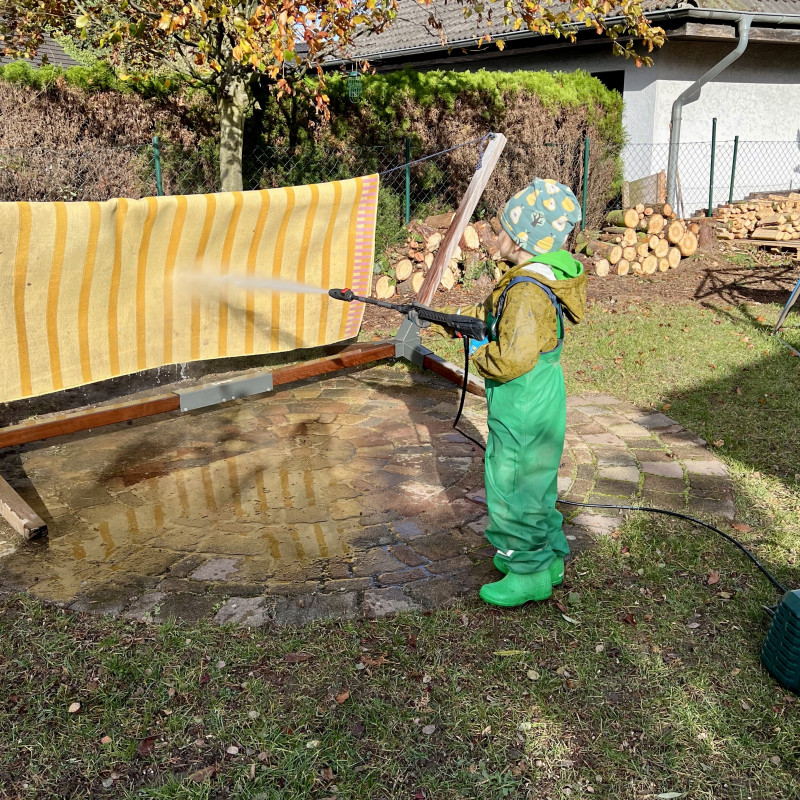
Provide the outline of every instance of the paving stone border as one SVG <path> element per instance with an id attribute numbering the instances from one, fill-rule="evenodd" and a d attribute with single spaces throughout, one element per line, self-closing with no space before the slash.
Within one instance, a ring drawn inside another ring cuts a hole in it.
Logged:
<path id="1" fill-rule="evenodd" d="M 42 451 L 19 449 L 10 455 L 29 471 L 18 471 L 16 484 L 35 493 L 55 518 L 53 542 L 20 546 L 4 558 L 0 535 L 0 589 L 21 589 L 78 611 L 108 613 L 138 620 L 178 619 L 250 626 L 303 623 L 326 618 L 348 619 L 441 608 L 496 577 L 484 532 L 488 520 L 482 483 L 482 453 L 451 427 L 457 391 L 434 375 L 378 367 L 299 385 L 266 398 L 248 400 L 202 416 L 165 419 L 157 429 L 178 441 L 180 426 L 188 426 L 183 446 L 167 452 L 158 463 L 130 455 L 155 429 L 114 429 L 93 439 L 94 450 L 81 462 L 82 442 L 73 438 L 52 453 L 53 473 Z M 709 517 L 734 518 L 733 488 L 724 464 L 712 456 L 704 441 L 662 413 L 647 412 L 609 395 L 586 393 L 568 398 L 566 447 L 559 475 L 560 496 L 579 502 L 648 505 Z M 128 517 L 158 508 L 163 476 L 180 460 L 182 475 L 226 463 L 240 469 L 247 463 L 248 448 L 273 461 L 277 492 L 290 493 L 298 501 L 277 510 L 236 495 L 203 522 L 188 515 L 160 521 L 164 532 L 156 541 L 143 530 L 119 544 L 107 535 L 108 519 L 124 511 Z M 613 531 L 623 522 L 620 512 L 568 508 L 565 531 L 575 552 Z M 282 532 L 291 529 L 297 542 L 312 535 L 325 542 L 316 558 L 274 561 Z M 484 400 L 469 396 L 463 425 L 486 437 Z M 291 464 L 305 463 L 305 487 L 284 475 Z M 60 486 L 56 474 L 66 458 L 76 471 Z M 63 570 L 73 569 L 74 589 L 64 590 Z M 326 529 L 335 523 L 343 537 L 336 553 L 336 534 Z M 98 549 L 87 562 L 80 551 L 96 545 Z M 187 540 L 197 547 L 176 545 L 169 535 Z M 90 570 L 108 570 L 101 581 Z M 123 571 L 133 561 L 139 572 Z"/>

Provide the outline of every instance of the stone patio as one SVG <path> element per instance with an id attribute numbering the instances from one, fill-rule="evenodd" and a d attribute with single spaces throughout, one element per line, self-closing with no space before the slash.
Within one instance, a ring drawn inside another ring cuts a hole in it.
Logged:
<path id="1" fill-rule="evenodd" d="M 0 519 L 0 589 L 21 590 L 76 610 L 155 620 L 170 618 L 243 624 L 300 623 L 320 618 L 374 617 L 398 611 L 434 609 L 472 591 L 495 575 L 483 533 L 487 521 L 482 478 L 482 452 L 451 427 L 458 401 L 458 389 L 433 375 L 380 366 L 311 381 L 267 395 L 203 411 L 166 415 L 4 451 L 0 456 L 0 472 L 50 525 L 50 537 L 26 543 Z M 558 485 L 563 499 L 603 503 L 640 503 L 702 516 L 734 517 L 732 487 L 723 464 L 714 458 L 703 441 L 661 413 L 647 413 L 607 395 L 586 394 L 569 398 L 567 442 Z M 565 529 L 575 551 L 620 525 L 617 513 L 564 508 L 571 520 Z M 486 437 L 484 400 L 469 395 L 462 426 L 474 436 Z"/>

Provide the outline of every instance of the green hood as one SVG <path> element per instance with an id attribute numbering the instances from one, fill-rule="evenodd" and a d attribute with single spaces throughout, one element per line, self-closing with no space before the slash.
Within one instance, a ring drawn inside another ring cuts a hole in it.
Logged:
<path id="1" fill-rule="evenodd" d="M 497 286 L 494 294 L 498 297 L 509 282 L 519 276 L 529 275 L 552 290 L 561 302 L 564 311 L 571 321 L 577 323 L 583 317 L 586 298 L 587 279 L 582 264 L 571 256 L 567 251 L 561 250 L 538 256 L 523 264 L 513 267 L 504 273 Z M 556 277 L 555 282 L 524 267 L 533 263 L 544 263 L 552 269 Z"/>

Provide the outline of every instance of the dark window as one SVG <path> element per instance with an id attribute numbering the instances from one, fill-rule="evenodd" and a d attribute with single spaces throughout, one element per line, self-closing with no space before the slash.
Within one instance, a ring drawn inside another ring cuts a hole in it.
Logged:
<path id="1" fill-rule="evenodd" d="M 592 72 L 591 75 L 601 81 L 608 89 L 616 91 L 622 95 L 624 92 L 624 80 L 625 74 L 624 70 L 614 70 L 610 71 Z"/>

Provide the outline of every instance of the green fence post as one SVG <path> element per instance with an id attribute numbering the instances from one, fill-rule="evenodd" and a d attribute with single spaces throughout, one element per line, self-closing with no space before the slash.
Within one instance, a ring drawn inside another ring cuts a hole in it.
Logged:
<path id="1" fill-rule="evenodd" d="M 730 205 L 733 201 L 735 178 L 739 138 L 737 134 L 734 139 L 734 146 L 732 160 L 731 177 L 730 182 L 729 199 L 728 201 Z"/>
<path id="2" fill-rule="evenodd" d="M 406 165 L 405 172 L 405 225 L 408 226 L 410 221 L 410 189 L 411 185 L 410 168 L 409 164 L 411 159 L 410 156 L 411 147 L 410 138 L 406 136 L 405 141 L 405 161 Z"/>
<path id="3" fill-rule="evenodd" d="M 713 192 L 714 176 L 715 154 L 717 117 L 712 119 L 712 132 L 711 151 L 710 168 L 709 191 L 709 197 L 707 215 L 708 217 L 712 217 L 713 213 Z"/>
<path id="4" fill-rule="evenodd" d="M 582 179 L 582 195 L 581 218 L 581 230 L 585 230 L 586 220 L 586 213 L 588 182 L 589 159 L 590 151 L 590 140 L 587 134 L 584 140 L 583 176 Z"/>
<path id="5" fill-rule="evenodd" d="M 158 136 L 153 136 L 153 149 L 155 168 L 156 187 L 158 196 L 163 196 L 163 190 L 161 169 L 160 150 Z"/>

